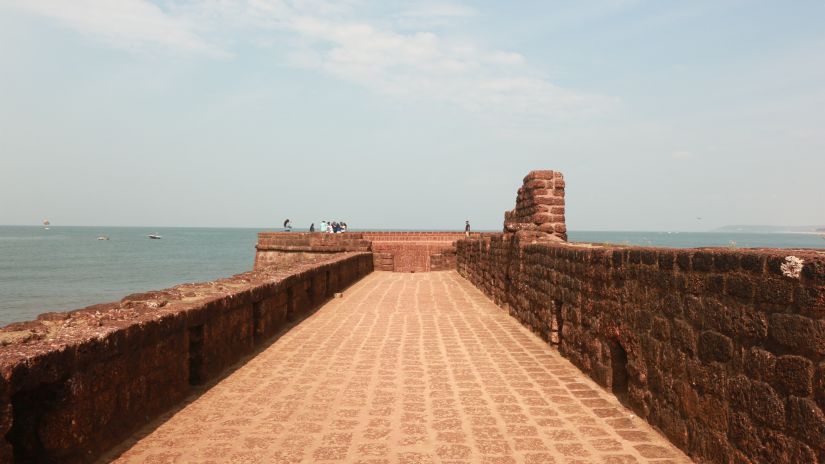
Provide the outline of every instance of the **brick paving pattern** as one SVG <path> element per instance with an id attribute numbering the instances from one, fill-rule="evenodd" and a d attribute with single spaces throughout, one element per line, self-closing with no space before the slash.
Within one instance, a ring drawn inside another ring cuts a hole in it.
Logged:
<path id="1" fill-rule="evenodd" d="M 130 444 L 114 462 L 291 463 L 308 462 L 387 463 L 678 463 L 691 462 L 684 454 L 548 346 L 495 305 L 456 272 L 414 274 L 374 272 L 330 302 L 221 381 Z"/>

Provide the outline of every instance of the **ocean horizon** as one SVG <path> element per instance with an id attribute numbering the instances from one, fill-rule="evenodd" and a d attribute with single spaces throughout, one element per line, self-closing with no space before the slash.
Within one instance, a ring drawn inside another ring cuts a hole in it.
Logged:
<path id="1" fill-rule="evenodd" d="M 41 313 L 72 310 L 95 304 L 116 301 L 131 293 L 167 288 L 181 283 L 213 280 L 251 270 L 253 266 L 257 233 L 266 230 L 281 230 L 276 228 L 158 227 L 98 226 L 50 226 L 48 231 L 41 226 L 0 226 L 0 327 L 15 322 L 34 319 Z M 825 249 L 825 240 L 819 234 L 789 233 L 619 231 L 572 231 L 568 232 L 570 242 L 580 242 L 682 248 L 697 247 Z M 162 240 L 151 240 L 147 236 L 156 233 L 162 236 Z M 362 229 L 375 231 L 412 230 L 408 229 Z M 107 236 L 110 240 L 96 240 L 101 235 Z M 443 231 L 447 229 L 417 229 Z M 307 229 L 293 228 L 297 232 Z"/>

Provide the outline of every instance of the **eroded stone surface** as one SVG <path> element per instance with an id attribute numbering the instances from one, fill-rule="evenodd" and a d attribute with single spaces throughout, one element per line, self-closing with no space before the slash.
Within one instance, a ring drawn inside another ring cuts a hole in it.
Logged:
<path id="1" fill-rule="evenodd" d="M 462 463 L 689 462 L 685 455 L 526 329 L 455 272 L 404 274 L 379 272 L 370 275 L 273 343 L 260 354 L 121 451 L 115 462 L 262 462 Z"/>

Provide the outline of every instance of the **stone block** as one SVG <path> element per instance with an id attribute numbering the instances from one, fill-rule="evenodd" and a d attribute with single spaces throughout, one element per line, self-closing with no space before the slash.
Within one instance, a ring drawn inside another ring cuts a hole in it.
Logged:
<path id="1" fill-rule="evenodd" d="M 778 391 L 786 395 L 793 395 L 807 397 L 813 392 L 813 382 L 814 366 L 812 361 L 804 357 L 792 355 L 784 355 L 777 358 L 775 366 L 775 373 L 773 377 L 774 382 L 772 384 L 776 387 Z"/>
<path id="2" fill-rule="evenodd" d="M 825 287 L 796 286 L 794 289 L 794 305 L 800 314 L 816 319 L 825 319 Z"/>
<path id="3" fill-rule="evenodd" d="M 536 205 L 540 205 L 559 206 L 564 206 L 565 202 L 563 198 L 555 196 L 540 196 L 542 197 L 537 197 L 533 200 Z"/>
<path id="4" fill-rule="evenodd" d="M 655 265 L 657 257 L 657 252 L 651 249 L 642 249 L 641 252 L 641 263 L 647 265 Z"/>
<path id="5" fill-rule="evenodd" d="M 689 271 L 691 268 L 691 254 L 688 252 L 678 252 L 676 257 L 676 261 L 678 268 L 682 271 Z"/>
<path id="6" fill-rule="evenodd" d="M 821 320 L 814 320 L 803 316 L 792 314 L 783 314 L 777 313 L 770 316 L 769 332 L 772 339 L 784 346 L 806 353 L 813 353 L 817 355 L 821 355 L 825 354 L 825 321 Z"/>
<path id="7" fill-rule="evenodd" d="M 794 292 L 797 286 L 795 283 L 786 279 L 773 277 L 769 278 L 761 278 L 758 282 L 756 293 L 756 297 L 758 301 L 776 305 L 789 306 L 792 304 L 794 297 Z"/>
<path id="8" fill-rule="evenodd" d="M 523 182 L 525 184 L 533 180 L 539 179 L 546 180 L 553 180 L 561 177 L 561 173 L 551 170 L 535 170 L 530 172 L 524 177 Z"/>
<path id="9" fill-rule="evenodd" d="M 743 375 L 738 375 L 730 378 L 728 382 L 727 393 L 728 400 L 732 407 L 738 411 L 748 413 L 755 421 L 780 429 L 785 426 L 785 406 L 780 396 L 766 382 L 754 381 Z"/>
<path id="10" fill-rule="evenodd" d="M 740 265 L 742 269 L 748 271 L 752 273 L 760 274 L 764 273 L 765 269 L 765 265 L 766 259 L 764 256 L 752 253 L 747 253 L 742 256 L 740 260 Z"/>
<path id="11" fill-rule="evenodd" d="M 768 337 L 768 315 L 746 304 L 732 302 L 728 305 L 723 305 L 717 299 L 706 298 L 703 302 L 701 321 L 705 327 L 719 332 L 733 338 L 742 338 L 760 341 Z"/>
<path id="12" fill-rule="evenodd" d="M 740 265 L 741 253 L 737 252 L 733 252 L 721 251 L 716 254 L 714 258 L 714 269 L 718 272 L 729 272 L 738 270 Z"/>
<path id="13" fill-rule="evenodd" d="M 525 182 L 523 187 L 526 191 L 540 189 L 548 189 L 548 182 L 543 179 L 536 179 L 530 180 Z"/>
<path id="14" fill-rule="evenodd" d="M 733 343 L 731 339 L 717 332 L 709 331 L 705 331 L 700 334 L 698 343 L 699 357 L 703 362 L 729 362 L 733 353 Z"/>
<path id="15" fill-rule="evenodd" d="M 707 293 L 716 294 L 723 294 L 725 287 L 725 277 L 721 274 L 709 274 L 705 279 L 704 291 Z"/>
<path id="16" fill-rule="evenodd" d="M 768 351 L 758 347 L 751 347 L 746 353 L 744 367 L 747 375 L 755 380 L 772 383 L 774 378 L 776 362 L 776 356 Z"/>
<path id="17" fill-rule="evenodd" d="M 815 402 L 807 398 L 803 398 L 792 396 L 787 399 L 787 408 L 788 428 L 797 436 L 803 439 L 806 443 L 810 444 L 820 450 L 825 450 L 825 415 Z"/>
<path id="18" fill-rule="evenodd" d="M 753 299 L 755 289 L 753 284 L 749 278 L 745 276 L 736 274 L 726 275 L 726 281 L 727 293 L 732 296 L 748 300 L 749 301 Z"/>
<path id="19" fill-rule="evenodd" d="M 708 430 L 702 425 L 694 423 L 689 425 L 689 431 L 690 441 L 688 446 L 689 454 L 695 458 L 700 462 L 729 463 L 733 462 L 735 450 L 728 441 L 727 436 L 723 433 Z"/>
<path id="20" fill-rule="evenodd" d="M 683 449 L 687 446 L 688 440 L 688 431 L 686 422 L 677 411 L 662 402 L 658 402 L 654 400 L 650 416 L 651 422 L 657 425 L 673 444 Z"/>
<path id="21" fill-rule="evenodd" d="M 708 428 L 723 433 L 727 431 L 728 421 L 728 407 L 719 399 L 709 395 L 703 395 L 697 397 L 697 407 L 696 416 L 701 423 Z"/>
<path id="22" fill-rule="evenodd" d="M 733 443 L 746 454 L 746 462 L 773 463 L 816 463 L 817 459 L 815 454 L 810 447 L 792 437 L 760 425 L 751 421 L 746 414 L 742 413 L 731 414 L 729 426 L 729 435 Z"/>
<path id="23" fill-rule="evenodd" d="M 674 347 L 690 356 L 697 354 L 697 338 L 693 327 L 685 321 L 680 319 L 673 320 L 671 339 Z"/>
<path id="24" fill-rule="evenodd" d="M 658 252 L 658 256 L 657 260 L 658 264 L 660 270 L 667 271 L 673 270 L 676 258 L 676 254 L 670 250 L 663 250 Z"/>
<path id="25" fill-rule="evenodd" d="M 815 285 L 820 287 L 825 286 L 825 257 L 821 255 L 810 257 L 808 257 L 802 271 L 802 276 L 808 284 Z"/>
<path id="26" fill-rule="evenodd" d="M 700 271 L 705 272 L 712 270 L 713 264 L 713 253 L 704 251 L 698 251 L 693 253 L 692 260 L 692 269 L 696 271 Z"/>
<path id="27" fill-rule="evenodd" d="M 539 224 L 552 223 L 557 221 L 553 220 L 554 216 L 548 213 L 537 213 L 532 215 L 529 219 L 532 223 Z"/>

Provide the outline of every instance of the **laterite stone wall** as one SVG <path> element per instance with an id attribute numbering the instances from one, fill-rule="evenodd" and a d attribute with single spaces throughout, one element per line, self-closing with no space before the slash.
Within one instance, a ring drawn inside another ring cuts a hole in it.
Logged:
<path id="1" fill-rule="evenodd" d="M 455 241 L 465 237 L 464 232 L 364 232 L 363 237 L 371 242 L 371 249 L 374 253 L 376 270 L 384 270 L 398 272 L 422 272 L 455 269 Z"/>
<path id="2" fill-rule="evenodd" d="M 374 265 L 375 270 L 398 272 L 424 272 L 455 269 L 455 241 L 466 236 L 464 232 L 351 232 L 332 234 L 328 233 L 268 232 L 259 233 L 255 263 L 255 270 L 273 266 L 286 266 L 308 259 L 313 259 L 335 253 L 350 251 L 373 251 Z"/>
<path id="3" fill-rule="evenodd" d="M 677 249 L 570 245 L 540 243 L 522 244 L 511 234 L 493 234 L 457 242 L 458 271 L 534 332 L 540 335 L 588 375 L 626 401 L 637 414 L 661 430 L 674 443 L 699 462 L 825 463 L 825 253 L 809 250 Z M 799 277 L 788 277 L 781 268 L 789 255 L 805 261 Z"/>
<path id="4" fill-rule="evenodd" d="M 131 295 L 116 303 L 98 305 L 67 313 L 42 314 L 37 321 L 13 324 L 0 329 L 0 458 L 0 462 L 89 462 L 189 395 L 192 386 L 211 381 L 285 327 L 286 322 L 297 320 L 374 269 L 372 254 L 343 252 L 285 267 L 274 266 L 212 282 L 182 285 L 162 291 Z"/>

